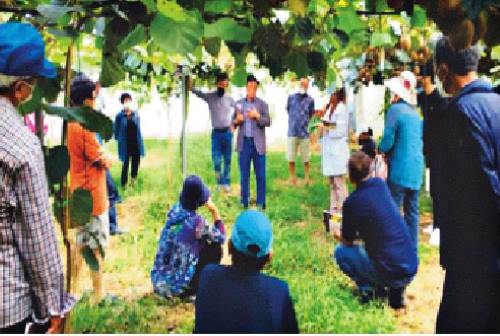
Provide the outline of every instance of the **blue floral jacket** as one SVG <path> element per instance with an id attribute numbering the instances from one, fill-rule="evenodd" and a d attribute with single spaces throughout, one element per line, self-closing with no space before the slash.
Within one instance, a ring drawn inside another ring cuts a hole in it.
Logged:
<path id="1" fill-rule="evenodd" d="M 188 287 L 194 275 L 199 258 L 199 254 L 204 245 L 210 243 L 224 243 L 226 235 L 224 225 L 221 221 L 216 221 L 214 225 L 209 225 L 202 216 L 198 215 L 195 211 L 184 210 L 178 202 L 169 212 L 167 221 L 162 231 L 155 260 L 151 274 L 151 278 L 155 293 L 168 298 L 182 294 Z"/>

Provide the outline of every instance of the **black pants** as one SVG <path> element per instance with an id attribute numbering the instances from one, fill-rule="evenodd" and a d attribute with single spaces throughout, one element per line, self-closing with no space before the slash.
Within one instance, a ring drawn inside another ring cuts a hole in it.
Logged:
<path id="1" fill-rule="evenodd" d="M 198 263 L 196 267 L 195 273 L 190 283 L 189 288 L 183 295 L 184 296 L 196 295 L 200 278 L 201 272 L 206 265 L 211 264 L 219 264 L 222 258 L 223 249 L 221 244 L 213 243 L 209 245 L 207 244 L 200 252 Z"/>
<path id="2" fill-rule="evenodd" d="M 137 176 L 140 163 L 140 155 L 138 154 L 130 154 L 125 157 L 125 158 L 122 169 L 121 182 L 122 187 L 126 186 L 126 185 L 128 181 L 128 175 L 129 165 L 131 161 L 131 176 L 134 180 Z"/>
<path id="3" fill-rule="evenodd" d="M 500 274 L 454 272 L 446 271 L 443 293 L 442 299 L 438 314 L 436 328 L 436 333 L 500 333 Z"/>
<path id="4" fill-rule="evenodd" d="M 32 322 L 31 316 L 27 318 L 27 319 L 5 328 L 0 328 L 0 334 L 24 334 L 25 332 L 26 326 L 27 324 Z M 34 325 L 30 331 L 30 333 L 41 334 L 45 334 L 50 326 L 50 322 L 45 323 L 47 324 L 39 325 Z"/>

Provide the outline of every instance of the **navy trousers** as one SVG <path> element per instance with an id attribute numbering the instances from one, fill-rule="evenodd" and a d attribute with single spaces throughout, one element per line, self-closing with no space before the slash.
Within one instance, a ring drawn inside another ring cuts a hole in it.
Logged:
<path id="1" fill-rule="evenodd" d="M 249 203 L 250 183 L 250 176 L 251 164 L 253 163 L 257 184 L 257 200 L 256 202 L 258 206 L 265 208 L 266 204 L 266 156 L 258 153 L 253 138 L 245 137 L 242 150 L 239 154 L 240 177 L 241 189 L 241 202 L 244 207 L 248 207 Z"/>

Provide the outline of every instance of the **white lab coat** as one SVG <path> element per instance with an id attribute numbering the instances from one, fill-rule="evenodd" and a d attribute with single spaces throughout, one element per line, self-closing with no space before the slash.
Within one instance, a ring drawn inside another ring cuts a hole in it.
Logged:
<path id="1" fill-rule="evenodd" d="M 348 174 L 348 162 L 350 154 L 348 142 L 349 114 L 345 103 L 339 103 L 336 108 L 329 121 L 336 124 L 336 128 L 325 132 L 321 139 L 322 159 L 322 172 L 324 176 L 335 176 Z M 328 116 L 329 112 L 328 110 L 325 115 Z"/>

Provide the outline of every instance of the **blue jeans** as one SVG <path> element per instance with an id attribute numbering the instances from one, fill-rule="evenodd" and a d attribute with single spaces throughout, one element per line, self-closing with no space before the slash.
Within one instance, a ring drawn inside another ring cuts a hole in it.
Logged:
<path id="1" fill-rule="evenodd" d="M 122 200 L 119 194 L 109 169 L 106 172 L 106 179 L 107 191 L 109 203 L 109 218 L 110 232 L 115 232 L 118 227 L 116 216 L 116 211 L 115 204 L 121 202 Z"/>
<path id="2" fill-rule="evenodd" d="M 339 267 L 342 271 L 344 273 L 356 283 L 360 291 L 367 291 L 372 289 L 376 286 L 389 286 L 395 288 L 400 288 L 405 287 L 412 281 L 413 277 L 402 277 L 401 279 L 393 280 L 394 279 L 388 280 L 382 278 L 377 272 L 364 247 L 365 246 L 359 245 L 348 246 L 340 244 L 335 248 L 334 257 Z"/>
<path id="3" fill-rule="evenodd" d="M 408 226 L 409 231 L 411 238 L 414 243 L 416 249 L 418 246 L 419 224 L 419 190 L 414 190 L 407 188 L 403 187 L 393 183 L 389 183 L 389 188 L 391 192 L 393 199 L 398 207 L 402 207 L 400 206 L 403 205 L 404 217 L 405 221 Z"/>
<path id="4" fill-rule="evenodd" d="M 214 167 L 217 177 L 217 185 L 230 185 L 230 174 L 232 151 L 233 134 L 229 131 L 219 131 L 213 130 L 211 138 L 212 142 L 212 158 Z M 222 163 L 224 163 L 224 167 L 222 171 Z"/>
<path id="5" fill-rule="evenodd" d="M 242 150 L 239 154 L 240 177 L 241 187 L 241 202 L 246 208 L 249 203 L 250 175 L 251 164 L 253 161 L 253 164 L 257 182 L 257 205 L 265 208 L 266 202 L 266 156 L 258 154 L 253 138 L 249 138 L 245 137 Z"/>

